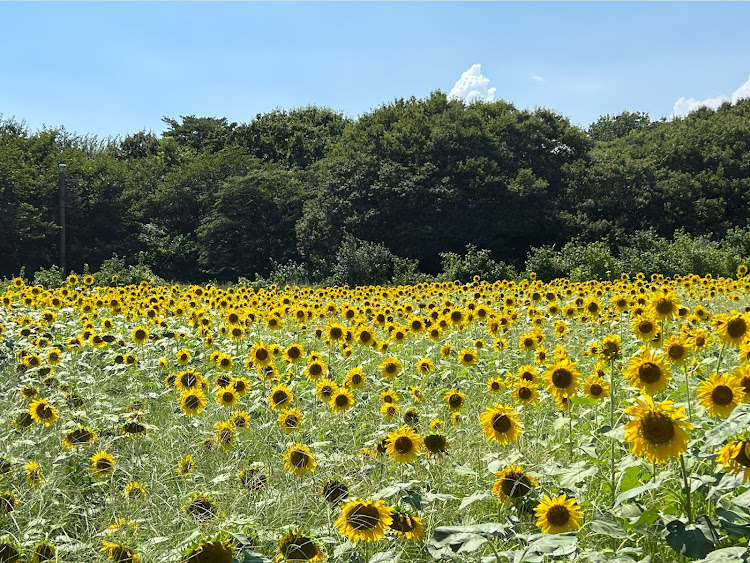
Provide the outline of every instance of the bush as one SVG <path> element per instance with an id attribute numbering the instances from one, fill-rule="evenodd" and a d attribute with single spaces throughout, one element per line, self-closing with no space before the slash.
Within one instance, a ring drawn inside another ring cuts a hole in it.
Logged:
<path id="1" fill-rule="evenodd" d="M 99 271 L 93 274 L 95 285 L 101 286 L 114 285 L 125 285 L 138 284 L 142 281 L 146 281 L 152 285 L 164 284 L 166 282 L 152 271 L 151 267 L 145 263 L 145 257 L 143 253 L 140 253 L 138 263 L 134 265 L 127 266 L 124 259 L 120 258 L 115 254 L 109 259 L 103 262 Z"/>
<path id="2" fill-rule="evenodd" d="M 535 272 L 538 279 L 548 282 L 554 279 L 567 277 L 568 272 L 565 267 L 560 253 L 556 251 L 554 245 L 533 248 L 529 251 L 525 265 L 526 273 Z"/>
<path id="3" fill-rule="evenodd" d="M 350 234 L 346 233 L 342 242 L 337 251 L 329 285 L 340 285 L 359 286 L 387 284 L 394 276 L 396 263 L 399 259 L 383 245 L 359 239 Z"/>
<path id="4" fill-rule="evenodd" d="M 66 277 L 64 274 L 62 269 L 56 265 L 52 265 L 50 268 L 46 269 L 43 268 L 35 272 L 33 280 L 34 285 L 40 285 L 46 288 L 57 288 L 66 285 Z"/>
<path id="5" fill-rule="evenodd" d="M 310 275 L 305 264 L 300 264 L 290 259 L 284 265 L 271 259 L 272 269 L 268 277 L 268 284 L 275 284 L 279 287 L 283 287 L 287 285 L 291 286 L 310 285 Z M 256 273 L 256 281 L 258 276 Z"/>
<path id="6" fill-rule="evenodd" d="M 476 275 L 486 281 L 491 282 L 502 280 L 511 280 L 517 278 L 517 274 L 513 267 L 502 262 L 498 262 L 491 258 L 491 251 L 486 249 L 477 250 L 476 246 L 469 244 L 466 248 L 466 256 L 461 256 L 452 252 L 440 253 L 442 261 L 442 272 L 439 277 L 446 281 L 459 281 L 463 283 L 469 283 Z"/>

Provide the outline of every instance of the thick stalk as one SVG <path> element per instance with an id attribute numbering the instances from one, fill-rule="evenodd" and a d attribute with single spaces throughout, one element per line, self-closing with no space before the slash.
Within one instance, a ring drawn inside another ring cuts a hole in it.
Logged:
<path id="1" fill-rule="evenodd" d="M 685 506 L 689 524 L 693 524 L 693 516 L 691 500 L 690 486 L 686 467 L 684 459 L 684 455 L 680 455 L 680 461 L 683 478 L 684 486 L 684 494 Z"/>

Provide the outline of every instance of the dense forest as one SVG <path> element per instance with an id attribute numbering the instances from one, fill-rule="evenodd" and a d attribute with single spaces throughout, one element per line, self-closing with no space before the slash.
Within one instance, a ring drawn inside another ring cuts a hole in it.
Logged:
<path id="1" fill-rule="evenodd" d="M 0 276 L 13 276 L 24 270 L 28 276 L 59 261 L 58 163 L 66 164 L 67 267 L 81 273 L 86 263 L 93 272 L 114 255 L 130 264 L 145 264 L 164 279 L 183 281 L 228 281 L 259 276 L 284 281 L 359 283 L 440 274 L 456 279 L 475 273 L 498 278 L 533 268 L 542 276 L 609 277 L 627 271 L 724 274 L 750 255 L 750 100 L 696 111 L 681 119 L 654 121 L 641 112 L 604 116 L 585 130 L 570 124 L 569 119 L 548 109 L 522 110 L 505 101 L 465 104 L 438 91 L 423 99 L 397 99 L 352 120 L 328 108 L 314 106 L 259 114 L 245 124 L 221 118 L 186 116 L 165 119 L 162 135 L 141 131 L 122 138 L 101 140 L 54 127 L 32 132 L 18 118 L 0 119 Z"/>

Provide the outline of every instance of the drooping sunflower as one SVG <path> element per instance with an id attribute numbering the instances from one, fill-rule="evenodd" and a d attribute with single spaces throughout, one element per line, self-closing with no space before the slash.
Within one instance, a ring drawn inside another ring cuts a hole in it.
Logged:
<path id="1" fill-rule="evenodd" d="M 184 551 L 179 563 L 231 563 L 233 556 L 233 539 L 230 538 L 222 539 L 221 534 L 208 540 L 204 538 L 196 545 Z"/>
<path id="2" fill-rule="evenodd" d="M 29 413 L 34 422 L 48 426 L 53 423 L 58 419 L 58 415 L 55 409 L 47 400 L 42 398 L 34 401 L 30 404 Z"/>
<path id="3" fill-rule="evenodd" d="M 422 438 L 409 426 L 404 425 L 398 430 L 388 435 L 388 445 L 386 451 L 393 461 L 400 463 L 407 463 L 413 461 L 417 458 L 418 452 L 422 449 L 423 443 Z"/>
<path id="4" fill-rule="evenodd" d="M 539 397 L 536 385 L 528 381 L 520 380 L 512 387 L 510 394 L 515 404 L 518 404 L 526 406 L 532 405 L 536 403 Z"/>
<path id="5" fill-rule="evenodd" d="M 62 441 L 63 445 L 66 449 L 73 449 L 79 446 L 90 443 L 98 439 L 97 435 L 94 431 L 87 427 L 79 427 L 72 430 L 68 431 L 65 437 Z"/>
<path id="6" fill-rule="evenodd" d="M 729 441 L 729 443 L 717 452 L 717 462 L 721 463 L 732 475 L 743 473 L 743 485 L 750 480 L 750 440 L 743 438 Z"/>
<path id="7" fill-rule="evenodd" d="M 604 379 L 596 375 L 591 375 L 582 383 L 582 388 L 584 395 L 588 398 L 595 399 L 601 401 L 610 395 L 610 386 Z"/>
<path id="8" fill-rule="evenodd" d="M 424 400 L 424 396 L 422 392 L 419 388 L 414 386 L 410 386 L 409 389 L 409 393 L 415 403 L 419 403 L 423 401 Z"/>
<path id="9" fill-rule="evenodd" d="M 206 522 L 216 517 L 218 509 L 212 500 L 206 496 L 193 494 L 192 493 L 190 502 L 183 509 L 192 516 L 198 523 Z"/>
<path id="10" fill-rule="evenodd" d="M 400 509 L 394 509 L 391 514 L 392 518 L 392 522 L 388 528 L 398 536 L 402 536 L 411 541 L 419 541 L 423 538 L 424 532 L 424 527 L 421 518 L 415 515 Z"/>
<path id="11" fill-rule="evenodd" d="M 295 407 L 290 409 L 287 409 L 280 412 L 277 418 L 278 424 L 285 433 L 291 433 L 299 429 L 304 417 L 303 412 Z"/>
<path id="12" fill-rule="evenodd" d="M 279 553 L 276 559 L 276 562 L 284 561 L 297 563 L 308 562 L 319 562 L 324 560 L 323 554 L 316 543 L 309 537 L 292 530 L 283 536 L 279 541 Z"/>
<path id="13" fill-rule="evenodd" d="M 744 342 L 746 342 L 750 336 L 750 313 L 739 313 L 733 310 L 731 313 L 720 314 L 715 316 L 712 323 L 720 338 L 725 342 L 736 348 L 740 348 Z"/>
<path id="14" fill-rule="evenodd" d="M 510 405 L 496 405 L 487 408 L 480 416 L 480 422 L 483 427 L 483 432 L 488 439 L 493 439 L 502 445 L 508 444 L 517 441 L 522 431 L 520 420 L 515 410 Z"/>
<path id="15" fill-rule="evenodd" d="M 714 373 L 708 379 L 701 382 L 698 386 L 697 391 L 700 398 L 700 404 L 707 409 L 710 417 L 716 417 L 727 418 L 737 405 L 741 403 L 744 395 L 744 389 L 737 378 L 732 375 L 726 373 L 721 375 Z"/>
<path id="16" fill-rule="evenodd" d="M 192 473 L 194 466 L 194 456 L 191 454 L 185 454 L 180 458 L 176 472 L 178 476 L 188 476 Z"/>
<path id="17" fill-rule="evenodd" d="M 536 524 L 544 534 L 556 534 L 578 530 L 581 526 L 580 522 L 584 516 L 575 498 L 568 498 L 565 493 L 553 499 L 545 494 L 544 498 L 534 510 L 538 519 Z"/>
<path id="18" fill-rule="evenodd" d="M 238 475 L 242 487 L 255 492 L 263 490 L 267 484 L 268 478 L 262 470 L 258 468 L 251 467 L 241 470 Z"/>
<path id="19" fill-rule="evenodd" d="M 515 465 L 511 464 L 506 466 L 504 469 L 496 473 L 497 479 L 493 487 L 492 491 L 495 496 L 502 501 L 507 500 L 513 502 L 529 493 L 535 487 L 539 486 L 537 480 L 532 476 L 525 474 L 520 465 Z"/>
<path id="20" fill-rule="evenodd" d="M 343 388 L 339 388 L 332 396 L 329 402 L 329 405 L 332 410 L 337 413 L 342 413 L 352 408 L 354 404 L 354 398 L 350 390 Z"/>
<path id="21" fill-rule="evenodd" d="M 292 443 L 283 455 L 285 462 L 284 469 L 288 472 L 293 473 L 298 476 L 304 475 L 308 472 L 313 472 L 317 464 L 313 455 L 310 451 L 307 446 L 296 443 Z"/>
<path id="22" fill-rule="evenodd" d="M 464 393 L 456 388 L 452 388 L 446 392 L 443 396 L 443 401 L 446 406 L 453 412 L 459 411 L 461 409 L 465 402 L 466 397 Z"/>
<path id="23" fill-rule="evenodd" d="M 20 505 L 20 502 L 14 493 L 7 489 L 4 493 L 0 493 L 0 517 L 14 511 L 16 507 Z"/>
<path id="24" fill-rule="evenodd" d="M 284 409 L 289 405 L 290 405 L 293 398 L 293 394 L 290 388 L 283 384 L 279 384 L 274 386 L 270 394 L 267 398 L 267 402 L 270 407 L 275 410 L 280 410 Z"/>
<path id="25" fill-rule="evenodd" d="M 389 528 L 393 521 L 392 514 L 393 510 L 385 505 L 385 501 L 381 500 L 377 501 L 366 500 L 362 501 L 352 500 L 342 507 L 341 513 L 334 525 L 342 535 L 347 537 L 356 544 L 363 540 L 367 542 L 376 541 L 385 538 L 385 530 Z"/>
<path id="26" fill-rule="evenodd" d="M 601 342 L 600 353 L 601 358 L 608 361 L 616 358 L 621 354 L 622 348 L 621 340 L 619 336 L 611 334 L 605 336 Z"/>
<path id="27" fill-rule="evenodd" d="M 143 500 L 146 496 L 146 489 L 143 483 L 134 481 L 127 483 L 124 489 L 123 493 L 123 497 L 127 500 Z"/>
<path id="28" fill-rule="evenodd" d="M 428 455 L 433 454 L 441 454 L 447 452 L 449 447 L 447 439 L 444 435 L 435 433 L 425 436 L 423 441 L 425 449 L 429 452 Z"/>
<path id="29" fill-rule="evenodd" d="M 623 372 L 630 385 L 638 388 L 645 394 L 652 396 L 664 390 L 671 379 L 671 375 L 669 372 L 669 366 L 663 353 L 649 347 L 631 358 Z"/>
<path id="30" fill-rule="evenodd" d="M 349 494 L 349 490 L 347 485 L 337 480 L 330 480 L 325 482 L 322 488 L 319 492 L 327 502 L 337 505 L 347 498 Z"/>
<path id="31" fill-rule="evenodd" d="M 684 408 L 676 409 L 671 401 L 667 400 L 656 406 L 650 396 L 646 395 L 640 399 L 636 399 L 636 405 L 627 407 L 625 413 L 634 418 L 625 424 L 625 440 L 631 443 L 630 451 L 635 455 L 645 457 L 647 461 L 657 464 L 662 464 L 671 459 L 676 459 L 687 449 L 688 437 L 686 431 L 694 427 L 685 420 Z"/>
<path id="32" fill-rule="evenodd" d="M 26 479 L 29 485 L 34 488 L 38 488 L 42 480 L 41 470 L 38 464 L 34 461 L 30 461 L 25 464 L 25 473 Z"/>
<path id="33" fill-rule="evenodd" d="M 543 375 L 546 389 L 556 397 L 554 398 L 570 397 L 575 395 L 581 375 L 576 369 L 576 364 L 567 359 L 563 359 L 554 364 L 550 365 Z"/>
<path id="34" fill-rule="evenodd" d="M 102 450 L 90 457 L 91 462 L 91 466 L 90 468 L 93 475 L 104 478 L 114 474 L 116 463 L 114 457 L 110 454 L 103 450 Z"/>
<path id="35" fill-rule="evenodd" d="M 233 448 L 235 437 L 234 427 L 231 421 L 223 421 L 216 424 L 214 428 L 214 434 L 219 447 L 225 450 L 229 450 Z"/>

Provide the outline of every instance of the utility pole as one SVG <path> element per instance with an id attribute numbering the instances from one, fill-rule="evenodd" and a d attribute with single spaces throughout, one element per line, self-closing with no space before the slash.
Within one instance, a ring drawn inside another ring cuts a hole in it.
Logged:
<path id="1" fill-rule="evenodd" d="M 58 192 L 60 212 L 60 266 L 64 277 L 67 273 L 66 266 L 66 221 L 65 217 L 66 197 L 66 184 L 64 172 L 66 164 L 58 164 Z"/>

